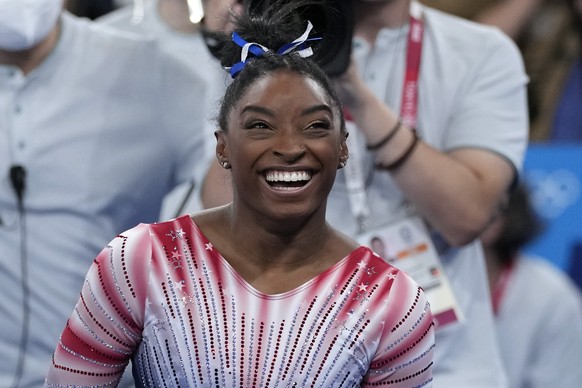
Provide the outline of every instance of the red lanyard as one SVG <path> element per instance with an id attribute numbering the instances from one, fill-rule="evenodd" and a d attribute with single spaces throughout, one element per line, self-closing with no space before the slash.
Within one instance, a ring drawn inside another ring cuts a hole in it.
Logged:
<path id="1" fill-rule="evenodd" d="M 512 274 L 514 269 L 514 263 L 506 266 L 502 269 L 496 282 L 493 286 L 492 292 L 492 303 L 494 314 L 498 315 L 501 305 L 503 299 L 509 283 Z"/>
<path id="2" fill-rule="evenodd" d="M 400 114 L 402 122 L 410 128 L 416 128 L 417 120 L 418 94 L 418 81 L 419 77 L 424 27 L 420 6 L 416 1 L 412 1 L 410 11 L 410 24 L 408 33 L 406 63 L 406 69 L 402 93 L 401 113 Z"/>
<path id="3" fill-rule="evenodd" d="M 410 8 L 410 23 L 408 35 L 406 62 L 406 70 L 404 83 L 401 110 L 401 116 L 403 123 L 411 128 L 415 128 L 416 124 L 418 85 L 419 71 L 424 27 L 422 17 L 422 10 L 420 5 L 416 1 L 412 1 Z M 350 161 L 344 170 L 345 174 L 346 184 L 348 188 L 350 203 L 352 213 L 358 220 L 360 231 L 365 230 L 366 221 L 370 213 L 363 174 L 364 174 L 361 152 L 358 148 L 357 143 L 353 143 L 353 148 L 349 143 L 355 141 L 355 137 L 351 136 L 347 140 L 350 148 Z M 353 119 L 349 111 L 344 108 L 344 113 L 348 126 Z"/>

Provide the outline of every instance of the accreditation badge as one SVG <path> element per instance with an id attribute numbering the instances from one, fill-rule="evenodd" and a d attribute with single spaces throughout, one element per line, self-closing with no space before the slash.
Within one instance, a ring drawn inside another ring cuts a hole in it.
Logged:
<path id="1" fill-rule="evenodd" d="M 430 304 L 437 327 L 444 327 L 462 320 L 462 315 L 456 299 L 444 270 L 442 264 L 426 226 L 422 219 L 416 216 L 412 216 L 384 227 L 365 232 L 358 236 L 358 243 L 369 247 L 377 254 L 390 264 L 404 271 L 414 279 L 423 289 Z"/>

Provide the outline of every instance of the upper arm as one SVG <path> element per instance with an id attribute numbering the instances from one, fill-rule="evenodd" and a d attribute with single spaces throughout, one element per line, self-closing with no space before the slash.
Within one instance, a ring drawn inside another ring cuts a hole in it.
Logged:
<path id="1" fill-rule="evenodd" d="M 47 376 L 47 384 L 101 385 L 116 382 L 122 375 L 132 355 L 141 341 L 145 308 L 151 250 L 148 227 L 143 225 L 123 235 L 117 236 L 95 259 L 87 275 L 79 300 L 64 329 L 54 354 L 52 363 Z"/>
<path id="2" fill-rule="evenodd" d="M 432 380 L 433 355 L 435 343 L 433 317 L 429 304 L 422 288 L 403 272 L 399 271 L 389 292 L 386 303 L 384 326 L 378 345 L 377 351 L 370 365 L 370 368 L 361 386 L 374 386 L 386 384 L 395 387 L 423 386 Z"/>

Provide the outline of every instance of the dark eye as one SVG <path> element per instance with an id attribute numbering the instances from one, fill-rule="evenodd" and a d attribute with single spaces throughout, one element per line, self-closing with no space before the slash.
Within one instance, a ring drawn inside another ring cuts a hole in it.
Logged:
<path id="1" fill-rule="evenodd" d="M 330 122 L 325 120 L 320 120 L 310 123 L 304 130 L 304 132 L 310 135 L 315 136 L 325 136 L 329 134 L 332 126 Z"/>
<path id="2" fill-rule="evenodd" d="M 245 129 L 268 129 L 269 127 L 265 122 L 261 121 L 253 121 L 246 124 L 245 125 Z"/>
<path id="3" fill-rule="evenodd" d="M 264 121 L 258 120 L 253 120 L 243 124 L 245 125 L 243 127 L 247 136 L 254 139 L 265 139 L 272 135 L 273 131 L 270 125 Z"/>

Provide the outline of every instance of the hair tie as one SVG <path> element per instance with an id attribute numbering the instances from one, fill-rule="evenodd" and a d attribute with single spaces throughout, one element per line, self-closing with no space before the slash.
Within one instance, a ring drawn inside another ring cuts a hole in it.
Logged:
<path id="1" fill-rule="evenodd" d="M 238 74 L 245 66 L 248 59 L 249 53 L 253 54 L 256 58 L 271 50 L 268 48 L 256 42 L 248 42 L 235 32 L 232 32 L 232 41 L 242 48 L 241 53 L 241 61 L 226 69 L 228 69 L 232 78 L 235 78 Z M 313 51 L 311 47 L 307 46 L 307 42 L 323 39 L 321 37 L 311 38 L 307 38 L 313 27 L 312 23 L 309 20 L 307 27 L 303 34 L 292 42 L 284 45 L 277 50 L 275 54 L 284 55 L 292 52 L 296 52 L 303 58 L 313 55 Z"/>
<path id="2" fill-rule="evenodd" d="M 232 78 L 235 78 L 238 73 L 244 68 L 249 52 L 253 54 L 256 57 L 262 56 L 266 52 L 270 50 L 266 47 L 254 42 L 247 42 L 234 31 L 232 34 L 232 41 L 242 48 L 241 53 L 241 61 L 233 65 L 229 70 Z"/>

